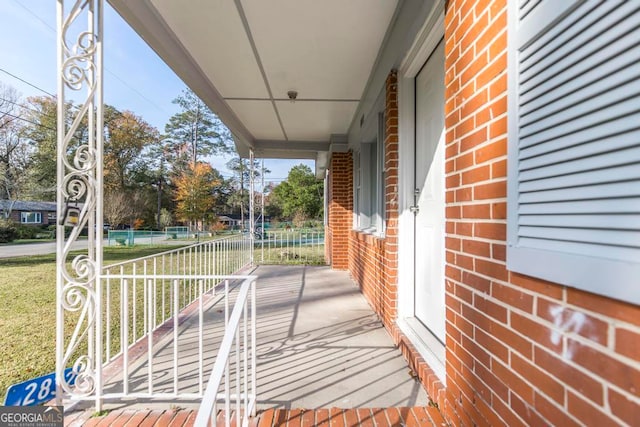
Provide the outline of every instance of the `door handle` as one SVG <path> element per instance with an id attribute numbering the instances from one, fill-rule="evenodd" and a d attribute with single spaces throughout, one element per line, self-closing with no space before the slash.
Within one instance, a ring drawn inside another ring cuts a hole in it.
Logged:
<path id="1" fill-rule="evenodd" d="M 415 188 L 414 191 L 414 201 L 415 205 L 409 207 L 410 212 L 416 215 L 419 213 L 419 207 L 417 203 L 417 199 L 420 194 L 420 190 L 419 188 Z"/>

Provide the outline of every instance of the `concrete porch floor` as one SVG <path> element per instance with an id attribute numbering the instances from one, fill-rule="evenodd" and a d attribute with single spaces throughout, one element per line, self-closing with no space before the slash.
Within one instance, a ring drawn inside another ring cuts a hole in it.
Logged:
<path id="1" fill-rule="evenodd" d="M 420 383 L 413 378 L 405 361 L 378 319 L 346 272 L 333 271 L 329 267 L 291 266 L 260 266 L 252 274 L 259 275 L 257 291 L 257 359 L 258 409 L 264 410 L 272 408 L 285 409 L 424 407 L 428 404 L 428 398 Z M 193 349 L 197 342 L 196 328 L 188 328 L 189 320 L 180 327 L 180 391 L 197 392 L 197 353 Z M 109 410 L 133 410 L 166 409 L 180 407 L 196 409 L 199 402 L 143 401 L 131 399 L 106 403 L 105 408 Z M 167 376 L 167 389 L 170 384 L 171 362 L 164 354 L 171 352 L 168 337 L 155 345 L 154 374 L 161 378 Z M 223 329 L 215 326 L 208 329 L 206 340 L 211 348 L 205 362 L 207 372 L 212 368 L 215 350 L 222 337 Z M 146 358 L 132 365 L 131 389 L 144 388 L 146 379 Z M 204 320 L 220 324 L 222 301 L 209 308 Z M 79 424 L 90 415 L 90 409 L 82 415 L 69 413 L 68 424 Z M 121 379 L 116 376 L 111 380 L 117 382 Z"/>
<path id="2" fill-rule="evenodd" d="M 428 398 L 419 382 L 414 380 L 399 350 L 395 348 L 390 337 L 346 272 L 333 271 L 328 267 L 284 266 L 262 266 L 255 271 L 259 275 L 258 294 L 258 399 L 262 408 L 304 408 L 309 409 L 335 407 L 346 408 L 371 407 L 419 406 L 428 404 Z"/>

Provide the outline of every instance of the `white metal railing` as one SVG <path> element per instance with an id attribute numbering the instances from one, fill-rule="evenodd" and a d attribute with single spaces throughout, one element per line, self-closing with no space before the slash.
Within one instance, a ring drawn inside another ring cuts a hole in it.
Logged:
<path id="1" fill-rule="evenodd" d="M 91 359 L 102 361 L 90 370 L 76 363 L 73 370 L 92 374 L 81 377 L 65 389 L 64 397 L 73 400 L 95 400 L 98 408 L 103 400 L 123 397 L 201 399 L 217 348 L 214 343 L 224 334 L 230 300 L 236 298 L 237 290 L 243 281 L 256 278 L 237 274 L 245 267 L 250 267 L 253 249 L 252 240 L 247 234 L 209 241 L 145 257 L 106 266 L 97 277 L 95 293 L 101 302 L 90 314 L 94 336 L 100 336 L 101 340 L 89 341 L 89 349 L 68 349 L 64 354 L 64 360 L 75 360 L 74 351 L 86 351 Z M 224 317 L 215 305 L 226 307 Z M 251 320 L 255 325 L 255 308 Z"/>
<path id="2" fill-rule="evenodd" d="M 177 304 L 178 311 L 183 310 L 199 298 L 201 294 L 210 292 L 217 283 L 220 276 L 229 276 L 251 264 L 251 242 L 247 235 L 238 235 L 205 242 L 145 257 L 110 265 L 103 268 L 102 281 L 102 292 L 105 303 L 104 322 L 105 363 L 111 362 L 122 353 L 123 347 L 119 343 L 131 345 L 141 341 L 171 317 Z M 128 317 L 127 334 L 123 333 L 124 313 L 126 307 Z M 179 278 L 180 289 L 173 289 L 173 276 Z M 114 315 L 123 320 L 118 328 L 114 328 Z M 119 303 L 120 310 L 112 310 L 114 301 Z M 150 279 L 152 284 L 151 289 L 147 288 Z M 113 334 L 114 329 L 120 329 L 119 333 Z M 126 293 L 123 288 L 127 279 Z M 203 290 L 199 289 L 202 280 Z M 146 308 L 152 309 L 150 314 Z"/>
<path id="3" fill-rule="evenodd" d="M 295 263 L 314 264 L 325 264 L 324 251 L 324 231 L 311 229 L 283 229 L 281 230 L 267 230 L 262 234 L 256 233 L 255 247 L 257 253 L 255 259 L 263 263 L 274 264 L 278 264 L 282 263 L 287 264 Z"/>
<path id="4" fill-rule="evenodd" d="M 195 426 L 200 427 L 209 426 L 212 420 L 214 425 L 224 420 L 225 426 L 229 427 L 235 418 L 235 426 L 248 426 L 249 416 L 255 416 L 256 396 L 256 276 L 249 276 L 244 281 L 239 289 L 233 311 L 229 317 L 229 310 L 228 299 L 225 300 L 225 331 L 195 422 Z M 220 401 L 222 405 L 222 412 L 217 413 Z M 249 305 L 252 313 L 248 315 Z"/>

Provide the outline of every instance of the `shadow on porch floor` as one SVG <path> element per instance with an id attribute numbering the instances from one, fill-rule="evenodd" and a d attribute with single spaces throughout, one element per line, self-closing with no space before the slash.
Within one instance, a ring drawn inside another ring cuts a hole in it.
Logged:
<path id="1" fill-rule="evenodd" d="M 412 377 L 404 359 L 358 289 L 345 272 L 334 271 L 327 267 L 291 266 L 261 266 L 253 273 L 259 275 L 257 293 L 258 326 L 257 360 L 258 410 L 303 408 L 307 410 L 325 408 L 396 408 L 419 407 L 418 412 L 425 410 L 428 398 L 420 383 Z M 135 401 L 107 402 L 105 408 L 115 412 L 125 410 L 154 410 L 166 415 L 168 408 L 196 409 L 199 402 Z M 196 391 L 194 378 L 197 371 L 197 358 L 185 347 L 187 354 L 181 356 L 181 378 L 187 379 L 179 390 Z M 132 384 L 144 387 L 143 375 L 146 370 L 143 360 L 132 376 Z M 292 411 L 263 412 L 263 417 L 270 413 L 277 414 L 272 425 L 281 417 L 298 416 L 303 417 L 303 413 Z M 219 342 L 224 331 L 214 328 L 208 339 Z M 180 335 L 185 342 L 195 341 L 190 336 L 191 332 L 187 327 Z M 69 415 L 68 421 L 76 424 L 82 419 L 87 420 L 87 413 L 82 417 Z M 359 415 L 357 411 L 346 411 L 344 417 L 346 425 L 355 425 L 346 418 L 346 413 Z M 213 318 L 220 308 L 215 304 L 211 309 Z M 304 411 L 305 417 L 322 412 Z M 212 367 L 213 357 L 209 357 L 206 363 Z M 153 370 L 159 375 L 163 375 L 157 366 Z M 156 353 L 161 356 L 161 342 Z M 136 380 L 136 372 L 140 373 L 140 381 Z M 393 409 L 384 414 L 395 413 Z"/>
<path id="2" fill-rule="evenodd" d="M 426 405 L 428 401 L 426 394 L 419 383 L 412 378 L 406 363 L 375 314 L 371 310 L 364 298 L 345 272 L 332 271 L 329 267 L 296 267 L 262 266 L 255 271 L 259 275 L 258 290 L 258 392 L 259 408 L 305 408 L 310 409 L 336 407 L 345 408 L 411 406 Z"/>

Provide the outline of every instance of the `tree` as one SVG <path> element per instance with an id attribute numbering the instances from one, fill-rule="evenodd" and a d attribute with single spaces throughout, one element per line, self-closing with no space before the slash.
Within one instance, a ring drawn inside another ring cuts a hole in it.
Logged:
<path id="1" fill-rule="evenodd" d="M 191 227 L 198 225 L 208 219 L 212 219 L 212 210 L 215 203 L 213 188 L 220 183 L 215 178 L 213 167 L 208 164 L 201 162 L 193 164 L 190 164 L 188 169 L 176 180 L 176 189 L 175 198 L 177 203 L 176 212 L 178 219 L 189 222 Z"/>
<path id="2" fill-rule="evenodd" d="M 187 167 L 189 163 L 196 163 L 198 159 L 206 156 L 231 152 L 232 146 L 232 139 L 229 131 L 215 114 L 189 89 L 185 89 L 173 102 L 182 108 L 180 112 L 173 115 L 165 127 L 165 134 L 174 141 L 170 153 L 174 171 L 178 174 Z"/>
<path id="3" fill-rule="evenodd" d="M 107 190 L 104 195 L 104 200 L 103 215 L 106 222 L 115 228 L 121 225 L 128 225 L 132 226 L 136 221 L 140 219 L 148 205 L 147 199 L 142 191 L 138 189 L 125 191 L 117 190 Z"/>
<path id="4" fill-rule="evenodd" d="M 321 219 L 323 210 L 323 182 L 316 179 L 314 174 L 308 166 L 301 164 L 292 168 L 289 172 L 287 179 L 274 188 L 272 192 L 277 205 L 281 206 L 283 217 L 291 219 L 295 218 L 310 219 Z"/>
<path id="5" fill-rule="evenodd" d="M 0 198 L 14 201 L 20 198 L 25 198 L 27 191 L 27 172 L 31 157 L 31 150 L 23 134 L 23 125 L 21 121 L 22 109 L 19 103 L 19 97 L 15 89 L 9 86 L 5 86 L 0 83 Z M 11 207 L 6 214 L 10 215 Z"/>
<path id="6" fill-rule="evenodd" d="M 147 167 L 142 151 L 156 142 L 159 138 L 159 132 L 140 117 L 129 111 L 118 112 L 115 108 L 108 106 L 104 109 L 109 113 L 105 115 L 105 131 L 104 154 L 105 187 L 113 190 L 118 189 L 122 190 L 135 187 L 138 180 L 136 175 L 143 173 Z"/>
<path id="7" fill-rule="evenodd" d="M 29 184 L 32 197 L 41 200 L 55 200 L 56 195 L 57 165 L 57 99 L 49 96 L 27 97 L 28 106 L 23 110 L 22 115 L 25 121 L 22 133 L 33 149 L 29 171 Z M 69 154 L 81 144 L 87 141 L 87 131 L 86 120 L 83 120 L 73 137 L 69 145 Z M 70 124 L 76 111 L 69 103 L 66 109 L 67 113 L 66 122 Z"/>
<path id="8" fill-rule="evenodd" d="M 126 224 L 132 215 L 132 207 L 129 200 L 124 192 L 110 190 L 112 191 L 106 191 L 104 195 L 104 202 L 103 213 L 104 219 L 111 227 L 116 228 L 121 225 Z"/>
<path id="9" fill-rule="evenodd" d="M 159 222 L 159 227 L 161 230 L 172 225 L 173 223 L 173 218 L 171 214 L 167 209 L 163 208 L 162 208 L 160 213 Z"/>
<path id="10" fill-rule="evenodd" d="M 283 209 L 273 191 L 276 186 L 273 182 L 268 182 L 264 188 L 265 198 L 265 215 L 271 217 L 271 219 L 282 219 L 283 215 L 282 213 Z"/>
<path id="11" fill-rule="evenodd" d="M 213 168 L 213 177 L 216 183 L 213 189 L 215 196 L 215 202 L 213 210 L 216 216 L 227 213 L 232 212 L 230 201 L 235 193 L 233 182 L 233 178 L 225 179 L 221 173 L 217 170 Z"/>
<path id="12" fill-rule="evenodd" d="M 243 159 L 238 156 L 231 159 L 226 165 L 228 169 L 232 171 L 234 175 L 235 185 L 237 189 L 229 198 L 229 203 L 232 207 L 237 208 L 241 215 L 242 224 L 244 224 L 245 214 L 248 210 L 249 206 L 249 194 L 244 189 L 250 184 L 251 170 L 250 159 Z M 261 174 L 270 172 L 268 169 L 262 170 L 258 159 L 254 159 L 253 170 L 253 177 L 255 181 L 263 175 Z"/>

